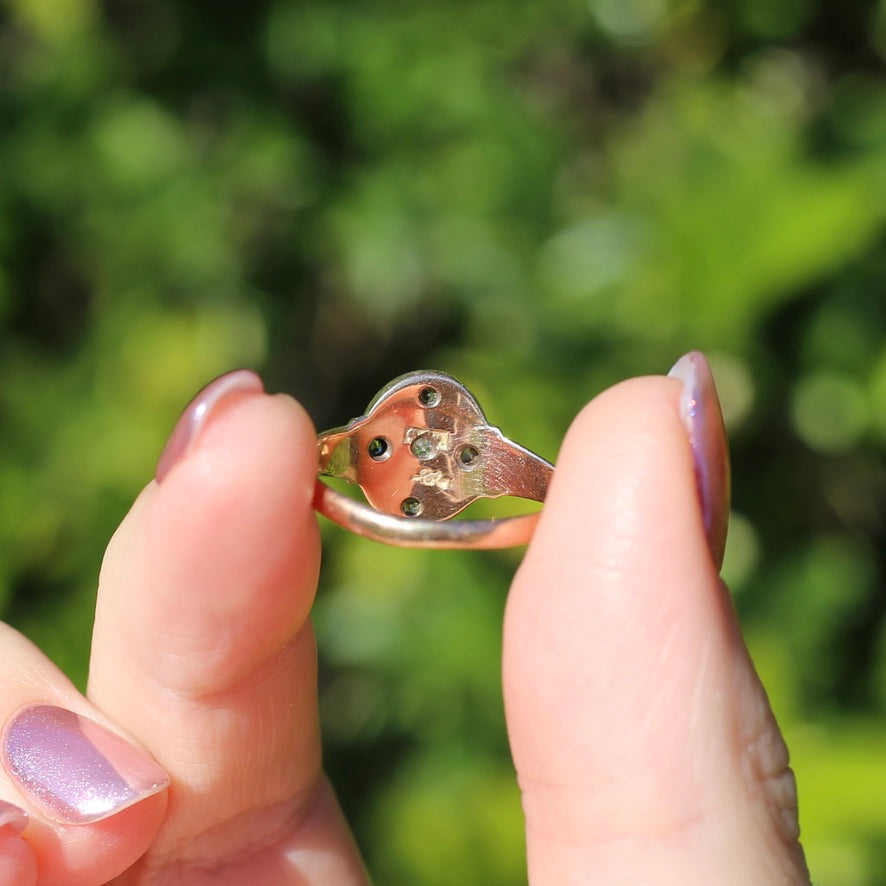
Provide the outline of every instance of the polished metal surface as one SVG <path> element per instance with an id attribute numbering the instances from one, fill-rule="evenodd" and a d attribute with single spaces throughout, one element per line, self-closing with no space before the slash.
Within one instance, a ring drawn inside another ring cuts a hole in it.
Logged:
<path id="1" fill-rule="evenodd" d="M 490 426 L 476 400 L 460 382 L 443 372 L 421 371 L 399 377 L 382 389 L 367 407 L 366 414 L 341 427 L 324 432 L 318 436 L 318 474 L 337 477 L 359 484 L 371 507 L 364 506 L 318 482 L 314 503 L 317 510 L 346 528 L 391 544 L 428 547 L 501 547 L 525 543 L 531 536 L 538 514 L 500 520 L 462 520 L 443 524 L 477 499 L 509 495 L 543 501 L 554 468 L 549 462 L 506 438 L 497 427 Z"/>

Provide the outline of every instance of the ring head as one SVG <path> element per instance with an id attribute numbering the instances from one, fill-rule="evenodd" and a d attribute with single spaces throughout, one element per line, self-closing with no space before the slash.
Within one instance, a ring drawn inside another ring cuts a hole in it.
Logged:
<path id="1" fill-rule="evenodd" d="M 419 372 L 398 378 L 385 387 L 370 403 L 364 416 L 353 421 L 341 432 L 329 432 L 321 437 L 321 471 L 353 480 L 361 486 L 368 501 L 377 510 L 393 515 L 441 520 L 454 516 L 483 494 L 482 451 L 485 445 L 486 418 L 473 396 L 455 378 L 439 372 Z M 328 440 L 325 466 L 323 441 Z M 465 460 L 465 452 L 472 453 L 472 457 Z"/>
<path id="2" fill-rule="evenodd" d="M 365 414 L 342 427 L 323 432 L 318 439 L 318 473 L 345 479 L 360 485 L 371 508 L 361 505 L 320 484 L 315 504 L 321 512 L 350 529 L 396 545 L 457 547 L 493 547 L 525 543 L 538 515 L 502 520 L 456 521 L 447 528 L 435 526 L 453 517 L 477 499 L 510 495 L 542 501 L 553 469 L 550 463 L 508 439 L 497 428 L 490 426 L 476 400 L 459 381 L 442 372 L 423 371 L 401 376 L 386 386 L 371 400 Z"/>

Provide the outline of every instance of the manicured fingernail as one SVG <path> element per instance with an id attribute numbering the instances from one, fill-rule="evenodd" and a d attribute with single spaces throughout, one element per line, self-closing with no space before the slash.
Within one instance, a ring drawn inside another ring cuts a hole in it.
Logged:
<path id="1" fill-rule="evenodd" d="M 203 429 L 220 404 L 233 395 L 248 393 L 262 393 L 264 389 L 262 382 L 258 375 L 250 370 L 240 369 L 224 374 L 208 384 L 193 398 L 181 415 L 159 459 L 155 474 L 157 481 L 161 483 L 171 470 L 193 447 Z"/>
<path id="2" fill-rule="evenodd" d="M 0 830 L 7 827 L 12 829 L 14 833 L 18 834 L 22 833 L 28 824 L 29 818 L 27 812 L 19 807 L 6 801 L 0 800 Z"/>
<path id="3" fill-rule="evenodd" d="M 705 356 L 696 350 L 681 357 L 668 374 L 681 382 L 680 414 L 688 436 L 694 459 L 696 483 L 708 545 L 718 569 L 722 562 L 727 533 L 730 495 L 730 476 L 728 450 L 724 422 L 710 366 Z"/>
<path id="4" fill-rule="evenodd" d="M 65 824 L 84 824 L 102 820 L 166 788 L 170 782 L 167 773 L 146 753 L 94 721 L 62 708 L 49 705 L 36 705 L 22 709 L 7 723 L 2 742 L 2 763 L 11 779 L 27 798 L 50 818 Z"/>

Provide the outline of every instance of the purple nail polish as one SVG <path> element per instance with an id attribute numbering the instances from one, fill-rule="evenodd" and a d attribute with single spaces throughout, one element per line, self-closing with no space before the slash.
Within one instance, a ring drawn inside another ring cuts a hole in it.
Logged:
<path id="1" fill-rule="evenodd" d="M 206 423 L 221 402 L 233 394 L 254 393 L 262 393 L 264 389 L 262 382 L 258 375 L 250 370 L 241 369 L 229 372 L 217 378 L 204 387 L 190 402 L 179 419 L 161 455 L 156 468 L 155 476 L 158 482 L 162 482 L 174 465 L 190 451 Z"/>
<path id="2" fill-rule="evenodd" d="M 36 705 L 22 709 L 7 723 L 2 742 L 2 763 L 10 778 L 28 799 L 49 817 L 64 824 L 84 824 L 102 820 L 166 788 L 170 782 L 167 773 L 144 752 L 97 723 L 65 709 L 48 705 Z"/>
<path id="3" fill-rule="evenodd" d="M 24 810 L 17 806 L 4 800 L 0 800 L 0 830 L 7 827 L 11 828 L 14 833 L 19 834 L 23 832 L 29 821 L 29 816 Z"/>
<path id="4" fill-rule="evenodd" d="M 719 401 L 709 363 L 701 352 L 693 351 L 680 358 L 667 375 L 681 381 L 680 414 L 688 436 L 693 455 L 697 490 L 701 505 L 704 528 L 713 558 L 718 567 L 722 564 L 727 532 L 730 494 L 730 471 L 725 429 Z"/>

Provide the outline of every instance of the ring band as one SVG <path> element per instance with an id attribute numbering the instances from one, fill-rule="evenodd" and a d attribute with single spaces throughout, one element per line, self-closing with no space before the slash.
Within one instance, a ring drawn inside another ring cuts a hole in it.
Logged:
<path id="1" fill-rule="evenodd" d="M 345 529 L 389 544 L 407 547 L 454 548 L 500 548 L 528 543 L 538 520 L 538 513 L 501 519 L 447 521 L 477 499 L 514 496 L 543 502 L 554 467 L 543 458 L 505 437 L 498 428 L 489 425 L 474 396 L 455 378 L 437 371 L 422 371 L 400 376 L 382 389 L 367 407 L 366 414 L 343 426 L 318 435 L 318 474 L 347 480 L 360 486 L 369 504 L 362 504 L 317 481 L 313 503 L 316 510 Z"/>
<path id="2" fill-rule="evenodd" d="M 359 535 L 381 542 L 402 547 L 449 549 L 489 549 L 509 547 L 527 544 L 532 536 L 540 514 L 534 513 L 516 517 L 480 520 L 458 520 L 447 523 L 387 515 L 333 490 L 317 479 L 313 504 L 315 509 L 336 524 Z"/>

